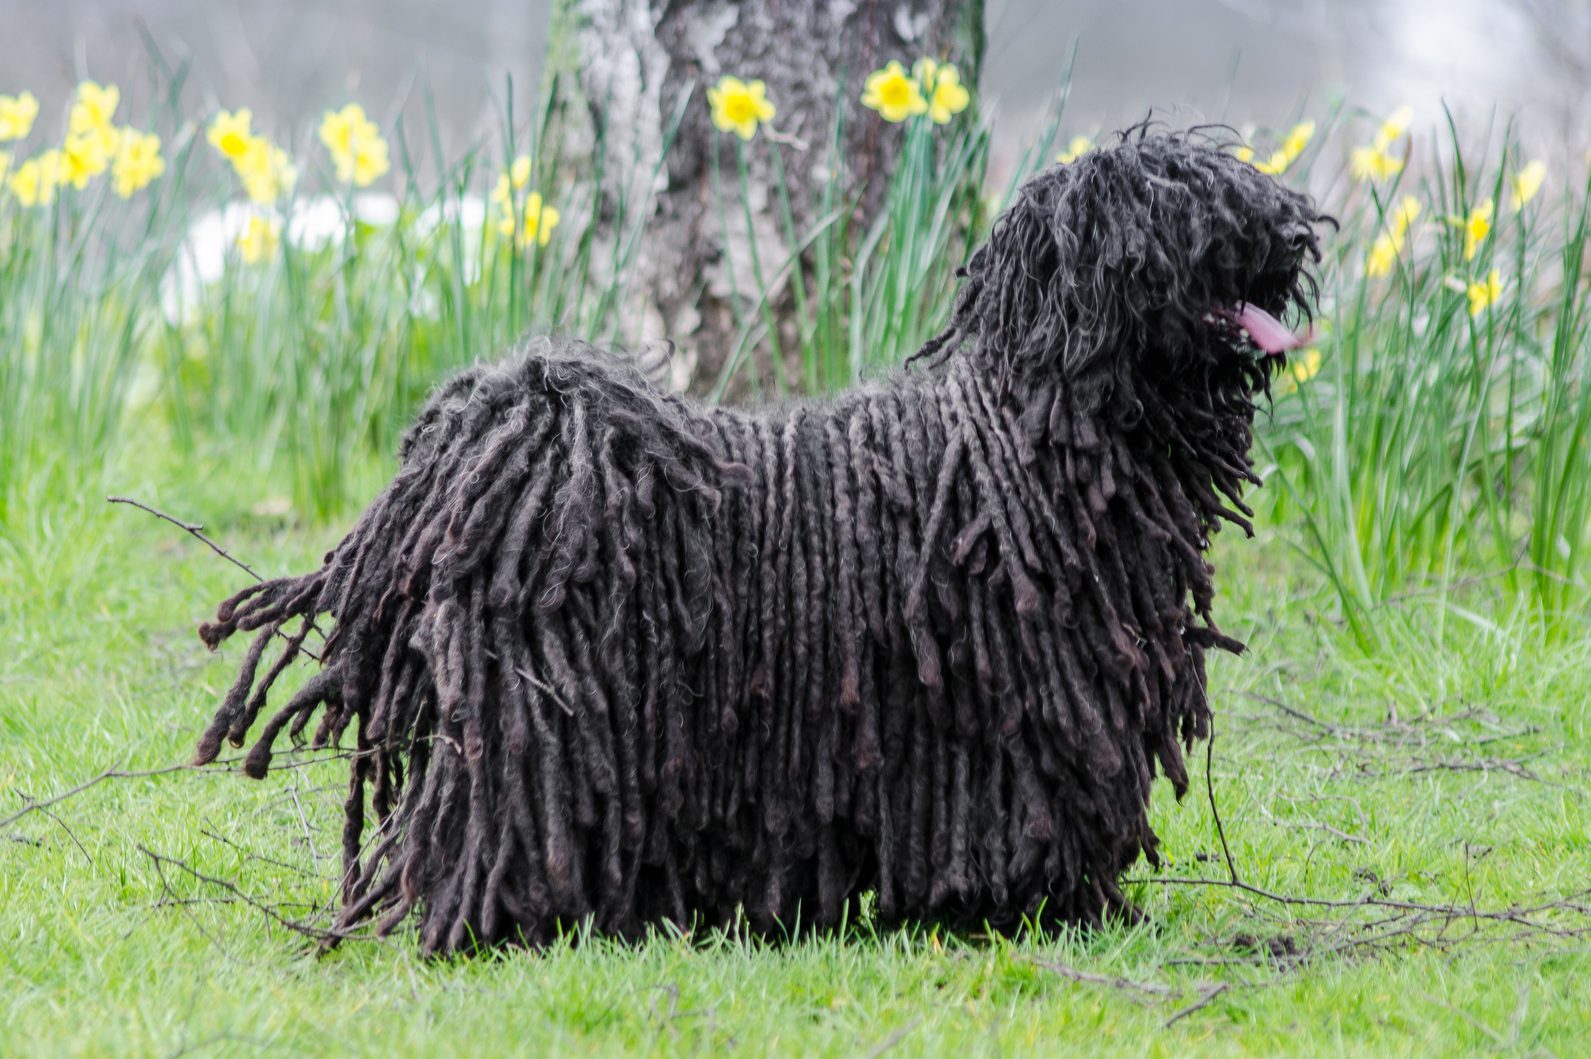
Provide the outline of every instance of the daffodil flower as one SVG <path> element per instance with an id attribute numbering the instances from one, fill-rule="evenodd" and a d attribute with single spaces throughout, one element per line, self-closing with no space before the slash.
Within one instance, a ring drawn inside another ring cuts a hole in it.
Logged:
<path id="1" fill-rule="evenodd" d="M 523 191 L 529 184 L 532 173 L 532 164 L 529 155 L 520 155 L 513 160 L 508 169 L 501 171 L 488 199 L 501 209 L 507 219 L 504 234 L 512 234 L 513 230 L 514 200 L 517 192 Z"/>
<path id="2" fill-rule="evenodd" d="M 1371 145 L 1354 147 L 1350 156 L 1350 169 L 1354 178 L 1363 181 L 1381 181 L 1396 175 L 1404 167 L 1404 160 L 1390 154 L 1391 145 L 1404 136 L 1413 118 L 1412 108 L 1404 104 L 1383 121 Z"/>
<path id="3" fill-rule="evenodd" d="M 358 187 L 367 187 L 390 170 L 389 149 L 385 140 L 377 136 L 373 138 L 362 139 L 355 145 L 350 165 L 344 166 L 340 160 L 338 166 L 339 178 Z"/>
<path id="4" fill-rule="evenodd" d="M 899 61 L 891 60 L 885 67 L 872 73 L 866 81 L 862 103 L 882 116 L 888 122 L 899 123 L 914 115 L 925 113 L 930 108 L 917 81 L 909 76 Z"/>
<path id="5" fill-rule="evenodd" d="M 549 244 L 554 229 L 558 226 L 561 218 L 558 210 L 550 205 L 544 205 L 542 197 L 539 192 L 531 192 L 526 200 L 522 225 L 517 238 L 518 244 L 521 248 L 528 247 L 532 241 L 543 247 Z"/>
<path id="6" fill-rule="evenodd" d="M 1378 131 L 1375 143 L 1376 147 L 1383 150 L 1405 134 L 1413 118 L 1413 108 L 1405 104 L 1396 109 L 1381 125 Z"/>
<path id="7" fill-rule="evenodd" d="M 249 218 L 245 230 L 237 237 L 237 245 L 244 263 L 251 265 L 257 264 L 274 255 L 279 245 L 281 232 L 281 222 L 274 218 L 270 218 L 253 213 Z"/>
<path id="8" fill-rule="evenodd" d="M 234 168 L 250 200 L 258 205 L 267 206 L 273 205 L 281 198 L 290 193 L 296 181 L 297 170 L 286 151 L 272 144 L 263 136 L 250 136 L 242 153 L 234 162 Z"/>
<path id="9" fill-rule="evenodd" d="M 1474 318 L 1491 306 L 1501 295 L 1503 287 L 1499 269 L 1493 268 L 1485 280 L 1472 282 L 1468 285 L 1467 294 L 1469 305 L 1469 314 Z"/>
<path id="10" fill-rule="evenodd" d="M 359 104 L 348 104 L 339 111 L 325 112 L 318 134 L 331 155 L 340 181 L 362 187 L 368 186 L 390 169 L 388 146 L 377 128 Z"/>
<path id="11" fill-rule="evenodd" d="M 1368 277 L 1377 278 L 1390 274 L 1395 264 L 1401 247 L 1401 241 L 1396 239 L 1389 233 L 1381 233 L 1375 240 L 1367 256 L 1365 272 Z"/>
<path id="12" fill-rule="evenodd" d="M 1300 385 L 1307 382 L 1318 374 L 1322 365 L 1322 356 L 1318 348 L 1310 347 L 1301 351 L 1298 356 L 1292 359 L 1284 373 L 1279 377 L 1276 388 L 1277 395 L 1285 395 L 1296 391 Z"/>
<path id="13" fill-rule="evenodd" d="M 1455 221 L 1465 232 L 1464 260 L 1471 261 L 1477 254 L 1480 246 L 1491 232 L 1495 207 L 1493 200 L 1488 199 L 1473 208 L 1467 216 Z"/>
<path id="14" fill-rule="evenodd" d="M 1316 126 L 1312 120 L 1294 125 L 1289 131 L 1280 146 L 1261 161 L 1255 161 L 1256 153 L 1252 147 L 1245 145 L 1234 148 L 1233 155 L 1241 161 L 1248 162 L 1259 171 L 1268 175 L 1279 175 L 1287 170 L 1301 155 L 1313 136 Z"/>
<path id="15" fill-rule="evenodd" d="M 319 136 L 322 142 L 334 156 L 351 154 L 358 140 L 380 135 L 378 129 L 368 118 L 362 106 L 351 102 L 338 111 L 325 111 L 319 130 Z"/>
<path id="16" fill-rule="evenodd" d="M 1377 237 L 1368 255 L 1365 273 L 1371 277 L 1380 277 L 1389 273 L 1404 245 L 1407 232 L 1422 210 L 1420 201 L 1412 196 L 1404 196 L 1388 214 L 1389 222 L 1387 230 Z"/>
<path id="17" fill-rule="evenodd" d="M 933 123 L 941 125 L 948 124 L 953 116 L 965 110 L 970 102 L 970 91 L 960 82 L 959 72 L 953 64 L 933 64 L 933 81 L 928 90 L 928 114 Z M 932 64 L 933 60 L 922 60 Z"/>
<path id="18" fill-rule="evenodd" d="M 78 85 L 73 105 L 69 114 L 68 131 L 70 135 L 81 135 L 98 130 L 110 125 L 120 100 L 119 88 L 115 85 L 103 86 L 93 82 L 85 81 Z"/>
<path id="19" fill-rule="evenodd" d="M 766 84 L 761 80 L 744 81 L 727 75 L 707 91 L 713 126 L 721 132 L 732 132 L 743 141 L 750 141 L 757 132 L 759 125 L 771 121 L 776 112 L 775 105 L 766 97 Z"/>
<path id="20" fill-rule="evenodd" d="M 0 142 L 25 138 L 30 132 L 39 109 L 39 105 L 35 96 L 28 92 L 23 92 L 15 96 L 0 96 Z"/>
<path id="21" fill-rule="evenodd" d="M 90 180 L 105 172 L 117 152 L 120 132 L 111 125 L 69 136 L 60 152 L 59 184 L 69 184 L 78 190 L 84 189 Z"/>
<path id="22" fill-rule="evenodd" d="M 1400 172 L 1404 164 L 1403 160 L 1392 156 L 1382 146 L 1360 146 L 1352 149 L 1350 157 L 1350 169 L 1354 178 L 1363 181 L 1380 181 L 1388 179 Z"/>
<path id="23" fill-rule="evenodd" d="M 1317 127 L 1315 121 L 1304 121 L 1293 126 L 1284 139 L 1281 150 L 1287 157 L 1290 163 L 1300 157 L 1313 137 Z"/>
<path id="24" fill-rule="evenodd" d="M 1511 180 L 1512 208 L 1516 213 L 1538 193 L 1544 181 L 1547 170 L 1546 163 L 1538 159 L 1529 163 L 1516 173 Z"/>
<path id="25" fill-rule="evenodd" d="M 121 198 L 126 199 L 150 184 L 164 172 L 165 164 L 160 154 L 160 139 L 158 135 L 129 129 L 124 131 L 112 170 L 113 189 Z"/>
<path id="26" fill-rule="evenodd" d="M 529 155 L 520 155 L 514 159 L 508 172 L 512 186 L 516 190 L 523 189 L 528 185 L 532 172 L 532 164 Z"/>
<path id="27" fill-rule="evenodd" d="M 251 132 L 252 112 L 247 108 L 241 108 L 233 112 L 221 111 L 212 121 L 207 132 L 207 140 L 224 158 L 236 164 L 243 158 L 255 138 Z"/>
<path id="28" fill-rule="evenodd" d="M 1318 348 L 1308 348 L 1288 368 L 1289 373 L 1297 385 L 1308 381 L 1317 375 L 1322 365 L 1322 356 Z"/>
<path id="29" fill-rule="evenodd" d="M 8 187 L 23 207 L 48 206 L 54 201 L 59 180 L 60 166 L 60 151 L 50 150 L 19 164 L 9 178 Z"/>
<path id="30" fill-rule="evenodd" d="M 1284 149 L 1278 149 L 1264 160 L 1253 164 L 1256 170 L 1267 175 L 1279 175 L 1287 169 L 1292 160 Z"/>
<path id="31" fill-rule="evenodd" d="M 1066 148 L 1056 156 L 1056 162 L 1064 164 L 1069 164 L 1094 147 L 1093 141 L 1087 136 L 1077 135 L 1070 140 Z"/>

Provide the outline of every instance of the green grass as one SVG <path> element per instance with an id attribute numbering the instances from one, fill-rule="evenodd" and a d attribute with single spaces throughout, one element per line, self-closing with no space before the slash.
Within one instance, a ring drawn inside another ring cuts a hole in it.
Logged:
<path id="1" fill-rule="evenodd" d="M 1140 883 L 1132 888 L 1151 922 L 1061 938 L 1008 940 L 855 927 L 847 936 L 768 947 L 720 937 L 659 937 L 633 948 L 587 940 L 545 952 L 450 962 L 420 960 L 410 937 L 347 944 L 326 957 L 228 892 L 144 852 L 175 859 L 291 916 L 317 920 L 331 897 L 344 770 L 337 762 L 276 772 L 262 784 L 219 769 L 107 781 L 0 828 L 0 1017 L 7 1055 L 257 1054 L 866 1054 L 893 1041 L 892 1054 L 1363 1054 L 1573 1054 L 1591 1025 L 1580 986 L 1591 967 L 1587 942 L 1456 920 L 1385 948 L 1366 948 L 1374 915 L 1282 906 L 1226 889 Z M 1529 614 L 1507 615 L 1492 584 L 1466 602 L 1494 614 L 1486 627 L 1454 622 L 1437 638 L 1428 599 L 1393 607 L 1381 618 L 1395 652 L 1366 656 L 1348 630 L 1321 614 L 1322 579 L 1274 537 L 1220 542 L 1225 627 L 1251 641 L 1251 655 L 1217 661 L 1212 677 L 1218 727 L 1213 780 L 1231 851 L 1244 881 L 1287 894 L 1346 899 L 1381 892 L 1396 900 L 1492 909 L 1581 894 L 1591 879 L 1591 745 L 1581 695 L 1591 643 L 1546 640 Z M 0 545 L 0 817 L 113 767 L 137 771 L 184 761 L 238 657 L 206 655 L 192 627 L 243 576 L 172 526 L 89 498 L 59 504 L 47 530 Z M 250 514 L 249 484 L 223 472 L 187 480 L 169 458 L 110 472 L 125 487 L 207 527 L 228 547 L 266 573 L 310 566 L 337 534 Z M 1153 813 L 1175 876 L 1224 877 L 1221 847 L 1204 793 L 1201 754 L 1193 792 L 1179 807 L 1162 784 Z M 1277 938 L 1307 959 L 1282 967 L 1252 949 Z M 1140 984 L 1135 989 L 1072 979 L 1045 964 Z M 1228 988 L 1168 1028 L 1163 1023 L 1218 985 Z M 1564 912 L 1546 922 L 1587 930 L 1587 913 Z M 1301 722 L 1274 703 L 1319 719 Z"/>

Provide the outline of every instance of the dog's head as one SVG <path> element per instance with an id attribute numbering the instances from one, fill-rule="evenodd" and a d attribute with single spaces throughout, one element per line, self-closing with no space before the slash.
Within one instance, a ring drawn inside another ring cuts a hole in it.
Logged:
<path id="1" fill-rule="evenodd" d="M 1240 388 L 1246 395 L 1266 385 L 1270 369 L 1303 340 L 1282 319 L 1303 323 L 1311 314 L 1316 288 L 1308 267 L 1320 260 L 1317 226 L 1329 221 L 1306 195 L 1288 189 L 1201 132 L 1167 133 L 1140 126 L 1122 134 L 1118 143 L 1048 169 L 1026 183 L 967 266 L 950 329 L 934 349 L 976 358 L 1018 394 L 1066 395 L 1073 407 L 1112 408 L 1133 419 L 1142 413 L 1144 395 L 1188 388 Z"/>

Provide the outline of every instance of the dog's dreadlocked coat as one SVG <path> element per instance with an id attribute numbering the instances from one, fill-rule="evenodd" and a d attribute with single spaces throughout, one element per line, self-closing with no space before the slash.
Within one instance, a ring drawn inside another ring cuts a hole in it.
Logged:
<path id="1" fill-rule="evenodd" d="M 1126 905 L 1116 878 L 1142 854 L 1156 860 L 1146 807 L 1157 771 L 1182 795 L 1189 782 L 1180 747 L 1208 733 L 1205 652 L 1242 649 L 1211 623 L 1212 574 L 1203 554 L 1219 519 L 1244 527 L 1253 405 L 1279 352 L 1297 344 L 1273 314 L 1310 310 L 1318 215 L 1311 203 L 1200 137 L 1135 130 L 1118 144 L 1032 178 L 967 265 L 949 326 L 901 374 L 834 398 L 752 410 L 709 408 L 657 392 L 619 359 L 571 341 L 539 340 L 499 366 L 471 369 L 440 388 L 402 441 L 400 472 L 318 571 L 250 587 L 225 602 L 201 635 L 213 647 L 240 629 L 256 633 L 237 680 L 201 741 L 200 762 L 243 740 L 320 614 L 332 619 L 316 672 L 266 724 L 245 764 L 260 777 L 284 728 L 297 738 L 321 706 L 317 745 L 353 735 L 345 830 L 342 927 L 374 917 L 383 932 L 417 912 L 422 946 L 436 953 L 503 941 L 537 945 L 583 919 L 597 932 L 634 939 L 656 923 L 745 923 L 766 934 L 834 925 L 870 890 L 881 921 L 1090 922 Z"/>

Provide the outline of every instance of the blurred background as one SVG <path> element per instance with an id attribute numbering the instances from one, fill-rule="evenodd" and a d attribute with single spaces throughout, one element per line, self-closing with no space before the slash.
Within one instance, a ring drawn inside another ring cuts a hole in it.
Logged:
<path id="1" fill-rule="evenodd" d="M 1091 130 L 1129 123 L 1153 107 L 1197 119 L 1279 124 L 1332 98 L 1379 113 L 1409 102 L 1423 121 L 1434 121 L 1446 102 L 1467 126 L 1518 114 L 1527 139 L 1545 145 L 1584 146 L 1586 122 L 1578 119 L 1591 87 L 1591 2 L 1581 0 L 987 0 L 983 98 L 998 109 L 994 163 L 998 168 L 1035 129 L 1077 43 L 1077 56 L 1065 126 Z M 63 99 L 82 76 L 120 83 L 136 101 L 140 79 L 149 84 L 151 44 L 173 63 L 192 57 L 191 90 L 221 106 L 249 105 L 267 128 L 314 122 L 324 107 L 355 96 L 380 109 L 423 86 L 433 95 L 452 151 L 500 128 L 494 108 L 512 74 L 517 99 L 527 100 L 540 78 L 551 0 L 81 0 L 0 0 L 0 93 L 27 87 L 44 99 Z"/>

